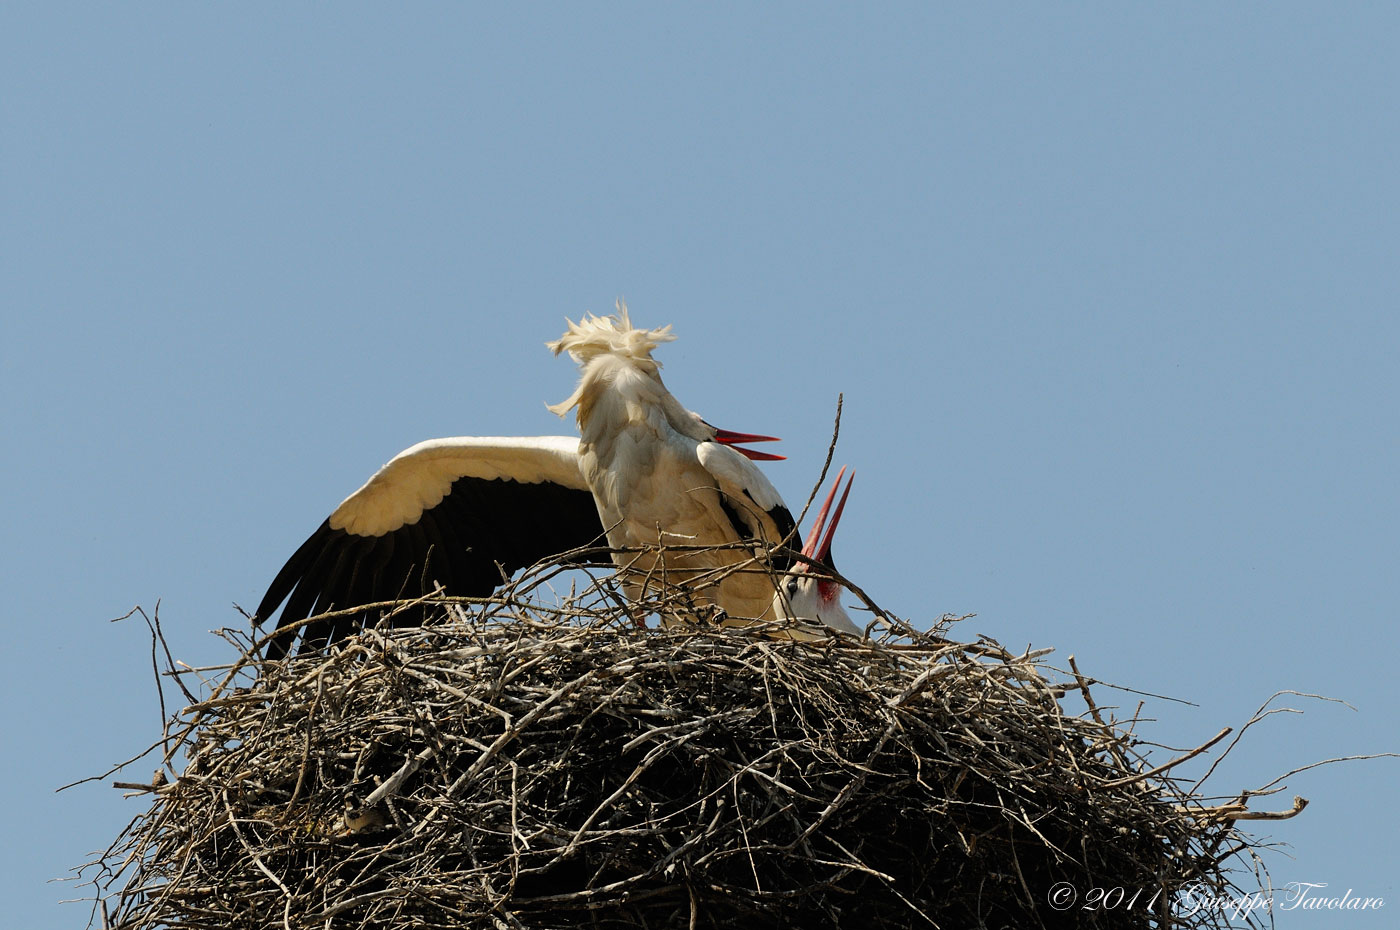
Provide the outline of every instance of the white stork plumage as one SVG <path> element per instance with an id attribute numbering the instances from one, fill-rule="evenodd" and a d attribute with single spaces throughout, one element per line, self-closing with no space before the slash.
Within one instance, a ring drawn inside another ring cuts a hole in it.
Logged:
<path id="1" fill-rule="evenodd" d="M 322 614 L 428 593 L 439 587 L 449 595 L 489 595 L 513 572 L 541 559 L 602 542 L 619 549 L 680 545 L 685 551 L 618 552 L 613 555 L 629 597 L 639 597 L 648 576 L 687 585 L 698 598 L 722 609 L 724 623 L 739 623 L 788 618 L 811 621 L 854 634 L 858 630 L 807 565 L 780 555 L 772 561 L 781 578 L 754 568 L 748 548 L 695 549 L 734 543 L 776 545 L 794 533 L 794 520 L 774 487 L 750 460 L 782 458 L 739 446 L 774 438 L 719 430 L 682 406 L 666 389 L 651 351 L 673 337 L 669 329 L 633 329 L 622 301 L 615 317 L 585 317 L 549 346 L 555 353 L 568 352 L 582 367 L 578 387 L 567 400 L 549 408 L 561 416 L 575 408 L 581 437 L 461 437 L 424 441 L 400 453 L 340 504 L 279 571 L 253 615 L 263 623 L 283 604 L 279 629 Z M 375 619 L 373 608 L 308 622 L 301 631 L 303 650 L 320 647 Z M 839 507 L 820 546 L 816 541 L 831 501 L 830 496 L 802 554 L 827 563 Z M 299 632 L 294 627 L 278 635 L 268 646 L 271 656 L 285 655 Z"/>

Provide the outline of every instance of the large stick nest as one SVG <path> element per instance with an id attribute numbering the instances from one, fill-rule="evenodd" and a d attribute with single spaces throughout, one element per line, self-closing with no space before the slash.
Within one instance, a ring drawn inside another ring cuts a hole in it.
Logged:
<path id="1" fill-rule="evenodd" d="M 1229 895 L 1228 855 L 1250 845 L 1220 811 L 1133 750 L 1136 740 L 1095 705 L 1086 680 L 990 643 L 958 644 L 875 612 L 872 640 L 790 641 L 771 629 L 639 628 L 607 583 L 548 608 L 533 589 L 546 572 L 484 602 L 444 604 L 442 622 L 420 628 L 368 630 L 328 653 L 263 664 L 250 640 L 242 659 L 212 675 L 169 722 L 152 804 L 93 867 L 105 925 L 115 928 L 706 927 L 1191 927 L 1224 925 L 1219 911 L 1171 914 L 1172 893 L 1189 883 Z M 1133 908 L 1083 910 L 1084 894 L 1098 887 L 1141 891 Z M 674 593 L 642 607 L 672 619 L 694 616 Z M 1067 910 L 1053 892 L 1066 882 L 1081 897 Z"/>

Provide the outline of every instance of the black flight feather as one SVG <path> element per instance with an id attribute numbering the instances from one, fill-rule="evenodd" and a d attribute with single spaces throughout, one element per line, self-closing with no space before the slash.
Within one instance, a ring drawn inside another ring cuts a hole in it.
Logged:
<path id="1" fill-rule="evenodd" d="M 285 602 L 275 627 L 315 617 L 329 609 L 338 611 L 396 599 L 412 599 L 431 592 L 437 584 L 450 596 L 487 596 L 502 584 L 502 568 L 508 574 L 548 557 L 596 543 L 604 532 L 592 494 L 585 490 L 547 482 L 529 484 L 510 479 L 457 478 L 440 503 L 424 512 L 416 522 L 378 536 L 363 536 L 330 527 L 328 519 L 301 545 L 274 578 L 255 613 L 255 623 L 266 624 Z M 380 611 L 365 611 L 331 619 L 315 620 L 268 643 L 268 657 L 281 658 L 300 637 L 300 652 L 313 651 L 381 620 Z M 431 611 L 409 610 L 393 614 L 394 624 L 420 623 Z"/>

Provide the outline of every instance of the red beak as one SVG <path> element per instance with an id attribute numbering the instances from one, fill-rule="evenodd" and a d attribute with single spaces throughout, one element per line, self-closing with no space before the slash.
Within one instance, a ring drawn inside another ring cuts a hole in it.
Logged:
<path id="1" fill-rule="evenodd" d="M 736 432 L 715 428 L 714 441 L 731 447 L 751 460 L 764 461 L 776 461 L 785 460 L 785 456 L 773 454 L 742 448 L 740 444 L 747 443 L 780 441 L 778 437 Z"/>
<path id="2" fill-rule="evenodd" d="M 819 563 L 828 563 L 834 533 L 841 517 L 854 477 L 853 470 L 823 536 L 822 531 L 846 470 L 846 466 L 842 466 L 817 516 L 814 524 L 803 545 L 802 554 Z M 798 571 L 810 570 L 810 566 L 798 566 Z"/>

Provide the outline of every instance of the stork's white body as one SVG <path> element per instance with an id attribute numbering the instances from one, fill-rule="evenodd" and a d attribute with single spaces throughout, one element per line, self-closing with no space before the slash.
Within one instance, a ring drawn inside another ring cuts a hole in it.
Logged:
<path id="1" fill-rule="evenodd" d="M 716 430 L 680 404 L 664 386 L 648 346 L 609 345 L 606 351 L 589 352 L 562 340 L 558 350 L 572 351 L 582 366 L 579 387 L 568 401 L 554 408 L 558 413 L 577 406 L 580 470 L 593 493 L 610 545 L 621 551 L 641 547 L 713 547 L 753 541 L 776 545 L 791 528 L 791 520 L 776 489 L 747 457 L 715 440 Z M 614 562 L 624 570 L 624 586 L 636 599 L 650 578 L 689 586 L 699 600 L 708 601 L 725 610 L 729 624 L 774 619 L 774 584 L 770 574 L 754 562 L 751 550 L 739 547 L 706 551 L 616 552 Z"/>

